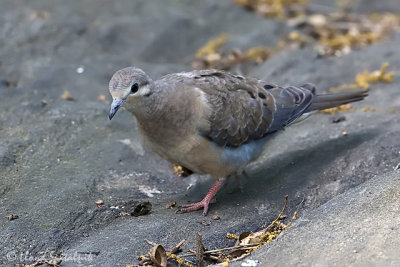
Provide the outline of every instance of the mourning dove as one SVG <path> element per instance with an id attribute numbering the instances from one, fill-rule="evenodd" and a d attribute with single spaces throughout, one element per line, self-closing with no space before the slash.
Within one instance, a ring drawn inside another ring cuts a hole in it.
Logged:
<path id="1" fill-rule="evenodd" d="M 174 164 L 180 165 L 198 174 L 209 174 L 217 179 L 202 201 L 182 206 L 181 211 L 186 212 L 203 209 L 203 214 L 207 214 L 209 203 L 228 178 L 242 170 L 245 166 L 259 157 L 270 134 L 280 130 L 298 120 L 303 114 L 361 100 L 367 96 L 367 91 L 362 90 L 331 94 L 317 95 L 313 84 L 308 83 L 298 87 L 280 87 L 257 79 L 244 77 L 219 70 L 198 70 L 167 75 L 154 82 L 143 70 L 132 66 L 117 71 L 110 80 L 109 89 L 113 99 L 109 115 L 110 120 L 122 105 L 136 117 L 138 127 L 145 143 L 157 154 Z"/>

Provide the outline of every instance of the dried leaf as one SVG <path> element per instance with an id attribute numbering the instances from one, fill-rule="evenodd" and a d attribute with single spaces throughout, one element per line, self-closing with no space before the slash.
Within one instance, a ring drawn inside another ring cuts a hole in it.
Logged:
<path id="1" fill-rule="evenodd" d="M 217 38 L 213 39 L 212 39 L 204 46 L 199 49 L 196 54 L 196 58 L 200 59 L 209 55 L 216 54 L 217 54 L 216 49 L 217 49 L 225 43 L 226 43 L 228 37 L 226 33 L 221 33 Z"/>
<path id="2" fill-rule="evenodd" d="M 242 240 L 248 237 L 251 233 L 252 232 L 244 232 L 240 234 L 237 239 L 235 246 L 239 246 L 240 245 Z"/>
<path id="3" fill-rule="evenodd" d="M 232 251 L 227 255 L 234 259 L 241 257 L 243 255 L 248 254 L 247 249 L 239 248 L 241 249 L 237 249 Z"/>
<path id="4" fill-rule="evenodd" d="M 142 202 L 135 206 L 131 212 L 131 215 L 136 217 L 149 214 L 152 208 L 152 204 L 149 202 Z"/>
<path id="5" fill-rule="evenodd" d="M 241 240 L 238 240 L 241 242 L 238 244 L 242 245 L 245 245 L 259 243 L 261 241 L 261 237 L 265 232 L 265 230 L 263 230 L 253 233 L 251 233 L 247 236 Z"/>
<path id="6" fill-rule="evenodd" d="M 151 260 L 156 266 L 161 267 L 166 267 L 167 265 L 167 257 L 165 249 L 160 245 L 154 245 L 149 251 L 149 255 Z"/>

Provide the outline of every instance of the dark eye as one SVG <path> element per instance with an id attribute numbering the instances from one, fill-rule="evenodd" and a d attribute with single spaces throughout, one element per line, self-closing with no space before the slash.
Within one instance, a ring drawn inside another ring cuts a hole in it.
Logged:
<path id="1" fill-rule="evenodd" d="M 136 93 L 137 92 L 139 87 L 138 84 L 139 83 L 134 83 L 131 87 L 131 93 Z"/>

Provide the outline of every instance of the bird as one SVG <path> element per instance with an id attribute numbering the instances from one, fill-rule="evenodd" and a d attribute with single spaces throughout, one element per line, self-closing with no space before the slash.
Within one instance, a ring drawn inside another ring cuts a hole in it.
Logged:
<path id="1" fill-rule="evenodd" d="M 211 175 L 216 180 L 202 201 L 182 206 L 179 211 L 183 213 L 202 209 L 205 216 L 209 209 L 209 204 L 214 202 L 214 197 L 229 179 L 239 174 L 251 162 L 256 160 L 264 150 L 264 145 L 271 135 L 280 131 L 311 113 L 364 99 L 368 94 L 368 90 L 358 90 L 327 94 L 317 94 L 315 85 L 308 83 L 298 86 L 283 87 L 254 78 L 233 74 L 222 70 L 208 69 L 168 74 L 155 81 L 141 69 L 134 67 L 126 67 L 114 73 L 109 83 L 109 91 L 113 99 L 109 113 L 110 121 L 122 106 L 136 117 L 137 125 L 143 141 L 151 150 L 168 161 L 200 175 Z"/>

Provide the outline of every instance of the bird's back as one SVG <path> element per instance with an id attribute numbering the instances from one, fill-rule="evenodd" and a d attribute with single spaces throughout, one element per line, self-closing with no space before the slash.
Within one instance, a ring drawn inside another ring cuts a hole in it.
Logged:
<path id="1" fill-rule="evenodd" d="M 160 91 L 160 113 L 156 115 L 158 121 L 153 121 L 152 127 L 158 127 L 157 138 L 152 138 L 156 143 L 157 149 L 162 150 L 160 154 L 171 161 L 175 160 L 188 168 L 196 171 L 196 163 L 179 154 L 208 153 L 215 162 L 213 169 L 222 164 L 232 164 L 228 167 L 233 170 L 250 162 L 259 156 L 267 136 L 287 126 L 298 119 L 304 113 L 314 109 L 320 109 L 359 100 L 365 97 L 365 92 L 355 92 L 351 94 L 343 94 L 338 97 L 331 95 L 325 96 L 316 94 L 313 84 L 307 84 L 297 87 L 280 87 L 258 80 L 244 77 L 217 70 L 196 70 L 198 71 L 170 74 L 155 82 Z M 200 166 L 197 170 L 203 173 L 213 173 L 206 169 L 213 164 L 209 162 Z M 164 136 L 170 137 L 166 140 Z"/>

